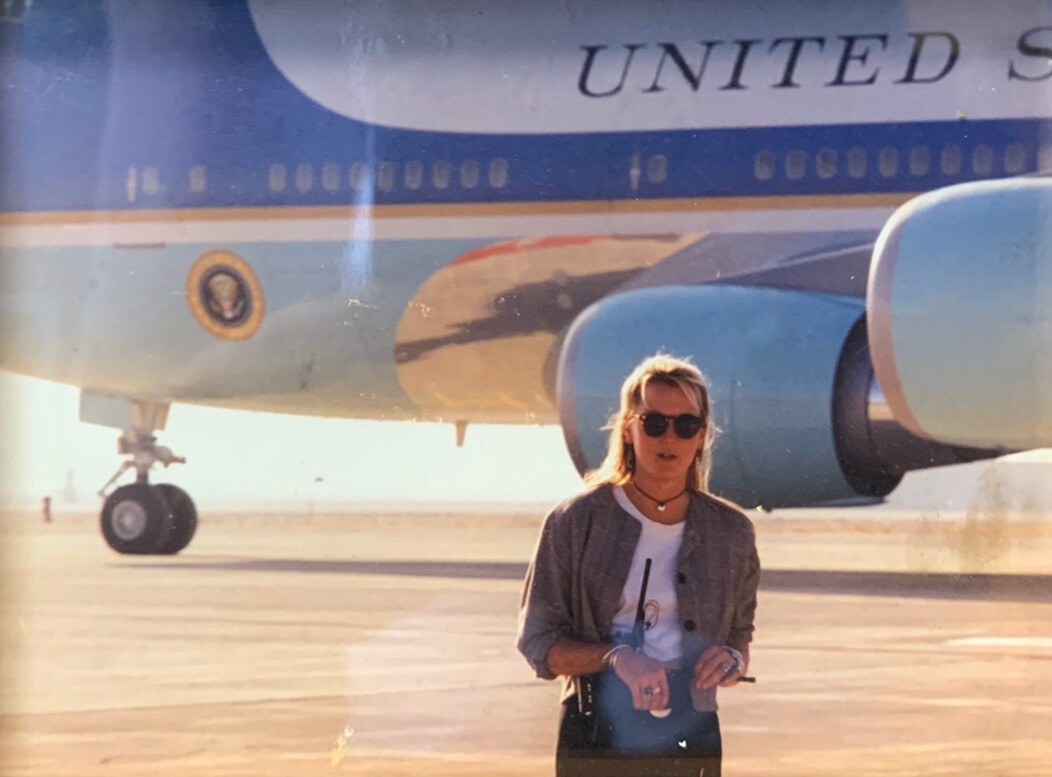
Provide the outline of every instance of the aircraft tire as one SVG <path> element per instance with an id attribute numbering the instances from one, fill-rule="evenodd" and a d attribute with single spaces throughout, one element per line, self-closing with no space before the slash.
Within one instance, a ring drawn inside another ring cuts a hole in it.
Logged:
<path id="1" fill-rule="evenodd" d="M 194 503 L 186 491 L 172 484 L 156 484 L 154 488 L 159 491 L 169 508 L 172 520 L 172 528 L 167 540 L 158 553 L 168 555 L 177 554 L 187 546 L 193 538 L 197 527 L 197 512 Z"/>
<path id="2" fill-rule="evenodd" d="M 151 554 L 160 552 L 169 540 L 173 526 L 171 511 L 162 494 L 147 484 L 136 483 L 119 487 L 105 500 L 100 517 L 100 527 L 107 544 L 119 554 Z"/>

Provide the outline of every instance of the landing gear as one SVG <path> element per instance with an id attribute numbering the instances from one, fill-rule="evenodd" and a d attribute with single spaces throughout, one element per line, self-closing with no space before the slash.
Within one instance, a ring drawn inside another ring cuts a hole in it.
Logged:
<path id="1" fill-rule="evenodd" d="M 183 550 L 193 538 L 197 525 L 197 515 L 194 503 L 185 491 L 171 484 L 151 485 L 148 481 L 148 472 L 156 462 L 166 467 L 173 463 L 182 463 L 186 460 L 175 456 L 170 449 L 156 444 L 156 439 L 152 434 L 133 431 L 121 435 L 118 445 L 119 452 L 130 456 L 101 490 L 100 495 L 128 469 L 134 466 L 138 475 L 135 483 L 119 487 L 106 497 L 100 516 L 101 531 L 108 545 L 118 553 L 171 555 Z"/>
<path id="2" fill-rule="evenodd" d="M 160 553 L 167 544 L 172 534 L 173 522 L 167 502 L 157 488 L 144 483 L 135 483 L 120 487 L 107 497 L 101 512 L 101 529 L 106 542 L 117 552 L 127 554 L 149 554 Z"/>
<path id="3" fill-rule="evenodd" d="M 159 552 L 163 554 L 176 554 L 185 548 L 193 538 L 197 527 L 197 514 L 195 506 L 189 495 L 183 489 L 171 484 L 159 484 L 152 487 L 161 493 L 168 505 L 172 521 L 172 527 L 167 542 L 163 544 Z"/>

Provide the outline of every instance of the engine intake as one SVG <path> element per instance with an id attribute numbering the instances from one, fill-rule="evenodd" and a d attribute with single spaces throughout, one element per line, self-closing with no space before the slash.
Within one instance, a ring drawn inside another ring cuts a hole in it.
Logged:
<path id="1" fill-rule="evenodd" d="M 867 296 L 869 341 L 876 373 L 895 418 L 916 435 L 963 445 L 1020 449 L 1052 445 L 1052 178 L 1034 177 L 953 186 L 916 198 L 899 209 L 889 221 L 875 245 Z"/>
<path id="2" fill-rule="evenodd" d="M 604 425 L 617 407 L 619 389 L 625 375 L 643 358 L 660 350 L 693 359 L 709 381 L 716 425 L 722 430 L 713 451 L 712 490 L 745 506 L 784 507 L 885 496 L 909 469 L 988 456 L 989 452 L 961 452 L 906 433 L 886 412 L 867 355 L 863 303 L 860 299 L 803 291 L 728 285 L 699 285 L 636 290 L 608 297 L 584 312 L 569 330 L 560 358 L 556 389 L 558 411 L 570 453 L 580 472 L 598 466 L 605 451 Z"/>

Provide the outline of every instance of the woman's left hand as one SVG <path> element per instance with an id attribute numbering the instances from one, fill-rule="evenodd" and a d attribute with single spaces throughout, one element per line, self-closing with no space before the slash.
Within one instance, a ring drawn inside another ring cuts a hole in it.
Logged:
<path id="1" fill-rule="evenodd" d="M 699 688 L 709 688 L 717 686 L 728 687 L 736 685 L 740 676 L 745 673 L 745 667 L 738 664 L 736 658 L 722 646 L 714 645 L 707 649 L 699 658 L 695 664 L 693 673 L 694 685 Z"/>

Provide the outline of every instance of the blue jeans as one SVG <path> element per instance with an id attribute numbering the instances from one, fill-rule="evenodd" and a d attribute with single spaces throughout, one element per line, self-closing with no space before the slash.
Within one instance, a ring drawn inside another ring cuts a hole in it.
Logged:
<path id="1" fill-rule="evenodd" d="M 612 777 L 619 775 L 645 774 L 661 777 L 683 774 L 692 777 L 719 777 L 722 748 L 718 718 L 716 712 L 699 712 L 693 709 L 690 697 L 691 672 L 674 670 L 668 673 L 671 713 L 663 719 L 633 708 L 630 691 L 616 675 L 609 671 L 589 678 L 594 684 L 594 702 L 590 709 L 580 710 L 576 698 L 568 699 L 563 706 L 556 760 L 558 777 L 581 775 Z"/>

